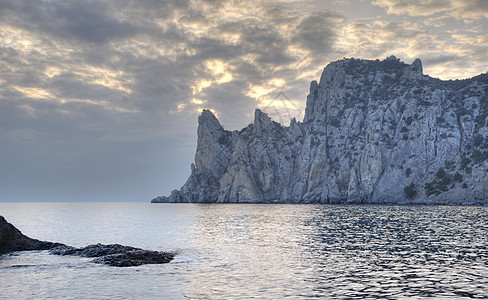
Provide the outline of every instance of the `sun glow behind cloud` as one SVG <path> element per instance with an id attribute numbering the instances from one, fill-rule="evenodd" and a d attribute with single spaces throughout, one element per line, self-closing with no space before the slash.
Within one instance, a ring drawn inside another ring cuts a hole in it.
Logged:
<path id="1" fill-rule="evenodd" d="M 54 99 L 54 96 L 49 93 L 49 91 L 39 88 L 33 88 L 25 87 L 13 86 L 14 89 L 22 93 L 25 97 L 29 98 L 38 99 Z"/>

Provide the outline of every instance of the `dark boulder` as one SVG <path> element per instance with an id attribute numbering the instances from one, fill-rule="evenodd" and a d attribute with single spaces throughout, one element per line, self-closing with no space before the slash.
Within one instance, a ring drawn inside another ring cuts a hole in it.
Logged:
<path id="1" fill-rule="evenodd" d="M 64 246 L 63 244 L 41 241 L 34 239 L 28 237 L 22 234 L 21 231 L 5 220 L 4 216 L 0 216 L 0 254 L 4 254 L 16 251 L 37 250 L 47 250 L 57 246 Z"/>
<path id="2" fill-rule="evenodd" d="M 156 264 L 169 263 L 173 259 L 174 255 L 170 253 L 138 249 L 119 253 L 102 256 L 95 259 L 91 262 L 106 264 L 112 266 L 120 267 L 137 266 L 147 264 Z"/>
<path id="3" fill-rule="evenodd" d="M 55 247 L 50 250 L 51 254 L 62 255 L 72 255 L 86 257 L 99 257 L 107 255 L 116 254 L 122 253 L 134 250 L 141 250 L 141 249 L 128 246 L 118 245 L 120 244 L 116 244 L 104 245 L 99 243 L 97 244 L 90 245 L 83 248 L 78 248 L 62 245 L 64 246 Z"/>
<path id="4" fill-rule="evenodd" d="M 169 263 L 175 255 L 171 253 L 146 250 L 129 246 L 125 246 L 117 244 L 104 245 L 102 244 L 95 244 L 82 248 L 76 248 L 69 246 L 62 246 L 51 248 L 50 253 L 58 255 L 73 255 L 85 257 L 92 257 L 96 258 L 91 262 L 120 267 L 137 266 L 145 264 L 156 264 Z"/>
<path id="5" fill-rule="evenodd" d="M 11 224 L 6 221 L 4 217 L 0 216 L 0 255 L 16 251 L 37 250 L 50 250 L 50 254 L 77 256 L 95 258 L 92 262 L 97 263 L 120 267 L 137 266 L 145 264 L 156 264 L 169 263 L 175 256 L 171 253 L 145 250 L 138 248 L 116 244 L 105 245 L 101 244 L 90 245 L 83 248 L 77 248 L 59 243 L 46 242 L 30 238 L 24 235 L 16 228 Z"/>

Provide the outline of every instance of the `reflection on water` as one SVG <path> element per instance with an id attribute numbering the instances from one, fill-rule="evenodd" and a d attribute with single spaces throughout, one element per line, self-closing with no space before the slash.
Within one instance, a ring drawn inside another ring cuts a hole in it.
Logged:
<path id="1" fill-rule="evenodd" d="M 222 296 L 237 295 L 244 298 L 259 294 L 281 296 L 302 296 L 306 298 L 317 296 L 338 297 L 402 297 L 421 296 L 450 297 L 471 296 L 487 297 L 488 254 L 487 249 L 487 209 L 477 207 L 409 207 L 387 206 L 308 206 L 225 205 L 221 206 L 202 206 L 194 232 L 195 248 L 207 251 L 210 257 L 216 254 L 221 258 L 201 265 L 202 272 L 193 273 L 195 282 L 209 282 L 212 289 L 202 291 L 198 296 L 218 295 Z"/>
<path id="2" fill-rule="evenodd" d="M 25 253 L 4 257 L 0 262 L 0 297 L 34 298 L 124 298 L 209 299 L 222 298 L 245 299 L 256 297 L 274 299 L 286 297 L 307 299 L 315 297 L 338 298 L 396 298 L 427 297 L 459 299 L 464 298 L 488 298 L 488 207 L 405 206 L 259 205 L 216 205 L 119 203 L 101 204 L 93 203 L 62 206 L 61 204 L 4 204 L 0 205 L 0 213 L 26 233 L 37 238 L 52 240 L 81 246 L 93 242 L 118 243 L 151 249 L 164 250 L 177 249 L 178 254 L 174 262 L 165 265 L 118 268 L 96 265 L 85 259 L 58 257 L 42 252 Z"/>

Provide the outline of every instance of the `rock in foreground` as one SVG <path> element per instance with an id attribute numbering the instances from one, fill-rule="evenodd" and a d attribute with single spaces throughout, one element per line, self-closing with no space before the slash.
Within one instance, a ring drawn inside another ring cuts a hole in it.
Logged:
<path id="1" fill-rule="evenodd" d="M 95 258 L 92 262 L 97 263 L 120 267 L 139 266 L 145 264 L 157 264 L 168 263 L 173 259 L 174 255 L 171 253 L 154 251 L 115 244 L 106 245 L 100 244 L 96 244 L 81 248 L 76 248 L 64 245 L 55 247 L 50 249 L 50 253 L 58 255 L 72 255 L 84 257 Z"/>
<path id="2" fill-rule="evenodd" d="M 95 258 L 92 262 L 107 265 L 120 267 L 139 266 L 145 264 L 156 264 L 169 263 L 173 258 L 175 254 L 164 252 L 154 251 L 116 244 L 107 245 L 99 244 L 92 245 L 82 248 L 77 248 L 58 243 L 46 242 L 30 238 L 24 235 L 16 228 L 11 224 L 7 222 L 3 216 L 0 216 L 0 255 L 17 251 L 38 250 L 50 250 L 50 254 L 61 255 L 68 255 Z"/>
<path id="3" fill-rule="evenodd" d="M 17 251 L 38 250 L 47 250 L 57 246 L 63 246 L 62 244 L 43 241 L 36 240 L 28 237 L 22 234 L 20 230 L 19 230 L 11 224 L 7 222 L 3 216 L 0 216 L 0 255 L 8 253 Z"/>
<path id="4" fill-rule="evenodd" d="M 145 264 L 156 264 L 169 263 L 173 259 L 174 255 L 170 253 L 161 252 L 138 249 L 136 250 L 126 251 L 121 253 L 106 255 L 95 259 L 93 262 L 96 263 L 106 264 L 112 266 L 120 267 L 137 266 Z"/>

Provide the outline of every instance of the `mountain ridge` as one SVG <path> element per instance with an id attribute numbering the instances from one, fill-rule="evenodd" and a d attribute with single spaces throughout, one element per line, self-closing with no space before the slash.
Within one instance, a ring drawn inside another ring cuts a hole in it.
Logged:
<path id="1" fill-rule="evenodd" d="M 403 203 L 444 204 L 486 204 L 488 196 L 488 74 L 482 74 L 469 79 L 444 81 L 424 75 L 421 61 L 417 58 L 410 66 L 391 56 L 384 60 L 345 59 L 331 63 L 325 67 L 319 82 L 311 81 L 303 122 L 292 119 L 289 126 L 284 126 L 272 120 L 257 108 L 253 123 L 238 131 L 226 131 L 210 110 L 204 110 L 199 118 L 197 147 L 191 175 L 181 189 L 172 191 L 171 195 L 154 198 L 152 202 L 287 203 Z"/>

